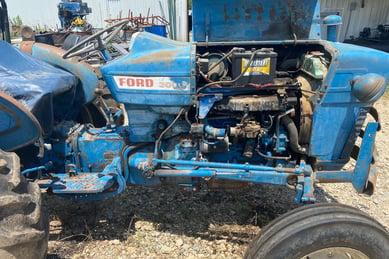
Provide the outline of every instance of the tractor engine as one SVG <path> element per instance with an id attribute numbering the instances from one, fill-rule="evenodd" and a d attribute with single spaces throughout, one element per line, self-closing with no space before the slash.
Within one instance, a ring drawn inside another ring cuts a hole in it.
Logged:
<path id="1" fill-rule="evenodd" d="M 281 159 L 288 159 L 290 157 L 287 151 L 287 143 L 294 147 L 294 152 L 305 153 L 305 149 L 299 146 L 297 136 L 291 136 L 298 130 L 294 124 L 291 116 L 295 115 L 295 107 L 298 99 L 294 92 L 286 93 L 288 92 L 280 93 L 276 91 L 262 96 L 258 95 L 252 95 L 230 96 L 215 103 L 213 107 L 202 121 L 202 123 L 191 123 L 191 133 L 199 139 L 200 146 L 200 152 L 204 154 L 228 152 L 232 144 L 238 144 L 242 146 L 241 154 L 244 159 L 252 159 L 254 153 L 260 154 L 263 158 L 272 157 L 274 152 Z"/>
<path id="2" fill-rule="evenodd" d="M 206 157 L 212 161 L 226 161 L 242 163 L 256 161 L 257 163 L 272 165 L 280 162 L 284 163 L 307 153 L 306 143 L 299 141 L 299 134 L 302 117 L 301 105 L 303 97 L 301 90 L 302 83 L 297 78 L 293 78 L 289 73 L 276 71 L 277 63 L 277 53 L 271 48 L 249 49 L 234 47 L 227 53 L 214 52 L 197 55 L 197 70 L 199 75 L 197 80 L 201 87 L 197 89 L 199 103 L 195 115 L 187 116 L 194 119 L 188 121 L 191 126 L 190 132 L 197 141 L 199 146 L 199 154 Z"/>
<path id="3" fill-rule="evenodd" d="M 312 111 L 315 100 L 311 97 L 316 89 L 321 84 L 327 70 L 330 56 L 321 45 L 297 46 L 252 46 L 248 45 L 230 46 L 210 46 L 176 42 L 146 33 L 133 35 L 130 54 L 102 67 L 103 76 L 115 100 L 125 105 L 128 121 L 130 143 L 154 143 L 154 148 L 143 149 L 143 156 L 137 153 L 137 162 L 141 158 L 145 163 L 141 166 L 137 165 L 129 158 L 130 170 L 142 173 L 152 166 L 151 158 L 245 164 L 244 163 L 272 166 L 280 165 L 292 166 L 304 156 L 308 154 L 311 127 Z"/>

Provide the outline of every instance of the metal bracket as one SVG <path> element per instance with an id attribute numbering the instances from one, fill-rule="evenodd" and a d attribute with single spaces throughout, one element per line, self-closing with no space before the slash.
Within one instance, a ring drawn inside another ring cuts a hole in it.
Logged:
<path id="1" fill-rule="evenodd" d="M 298 203 L 312 203 L 316 201 L 316 199 L 314 196 L 314 173 L 311 167 L 311 166 L 305 164 L 305 160 L 300 163 L 301 173 L 302 171 L 303 175 L 299 175 L 298 178 L 296 189 L 296 194 L 295 201 Z"/>
<path id="2" fill-rule="evenodd" d="M 216 94 L 214 95 L 207 95 L 200 98 L 199 99 L 199 116 L 197 116 L 201 119 L 204 119 L 213 106 L 215 102 L 219 101 L 224 97 L 220 94 Z"/>
<path id="3" fill-rule="evenodd" d="M 365 132 L 363 137 L 359 154 L 356 163 L 354 171 L 352 183 L 354 187 L 359 193 L 363 193 L 366 189 L 367 185 L 367 181 L 372 168 L 371 169 L 371 164 L 374 163 L 374 159 L 373 159 L 375 151 L 375 145 L 374 147 L 376 132 L 377 132 L 379 123 L 377 122 L 371 122 L 367 124 Z"/>

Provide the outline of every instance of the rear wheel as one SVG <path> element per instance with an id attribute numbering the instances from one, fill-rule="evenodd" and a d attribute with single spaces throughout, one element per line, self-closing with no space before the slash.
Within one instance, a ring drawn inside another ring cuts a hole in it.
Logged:
<path id="1" fill-rule="evenodd" d="M 330 257 L 337 258 L 386 258 L 389 253 L 389 235 L 383 226 L 363 212 L 351 207 L 339 204 L 315 204 L 295 209 L 276 219 L 263 229 L 251 244 L 245 254 L 245 258 L 326 258 Z"/>
<path id="2" fill-rule="evenodd" d="M 41 206 L 41 195 L 40 190 L 37 184 L 28 182 L 20 174 L 20 166 L 19 157 L 14 153 L 5 152 L 0 149 L 0 258 L 44 258 L 47 252 L 48 238 L 48 222 L 47 213 L 42 213 Z"/>

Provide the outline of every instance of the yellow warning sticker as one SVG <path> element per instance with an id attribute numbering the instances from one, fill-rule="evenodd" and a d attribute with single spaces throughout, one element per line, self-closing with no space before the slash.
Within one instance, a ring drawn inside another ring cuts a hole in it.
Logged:
<path id="1" fill-rule="evenodd" d="M 244 76 L 253 75 L 262 75 L 264 74 L 269 75 L 270 73 L 270 58 L 264 58 L 260 59 L 254 59 L 244 74 Z M 245 69 L 249 61 L 249 59 L 242 59 L 242 68 L 241 72 L 243 72 Z"/>

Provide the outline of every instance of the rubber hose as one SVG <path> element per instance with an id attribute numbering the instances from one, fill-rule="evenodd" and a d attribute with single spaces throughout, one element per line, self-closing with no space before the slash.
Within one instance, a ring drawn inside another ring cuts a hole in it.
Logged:
<path id="1" fill-rule="evenodd" d="M 291 149 L 293 151 L 297 153 L 304 154 L 306 154 L 306 148 L 300 146 L 298 142 L 299 137 L 298 134 L 297 128 L 292 119 L 288 116 L 285 116 L 281 118 L 281 124 L 285 126 L 288 132 L 289 136 L 289 146 Z"/>

